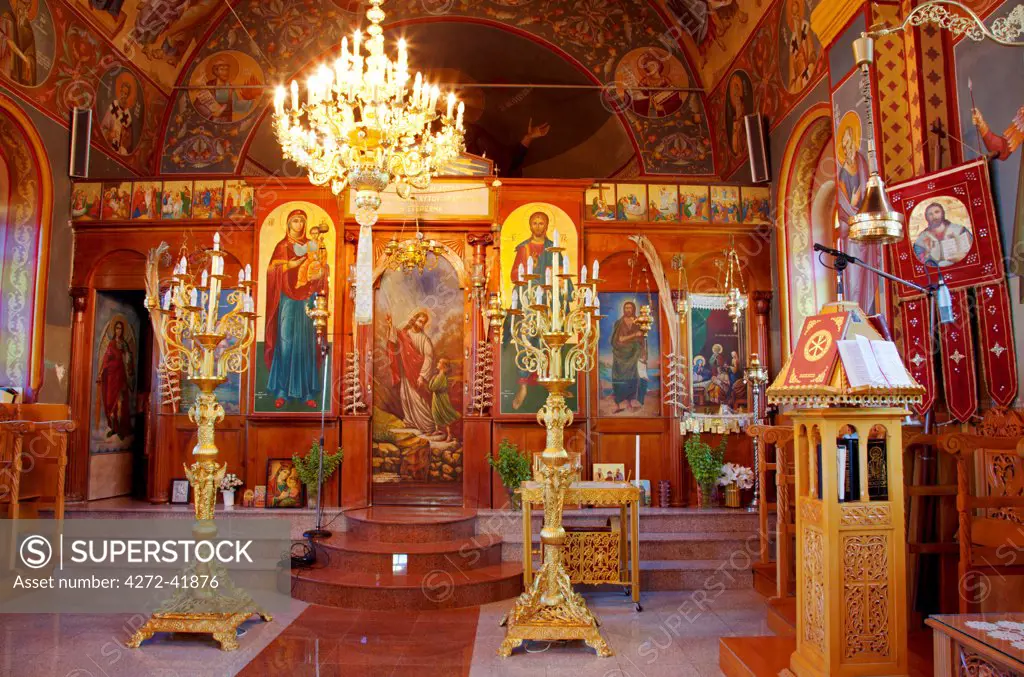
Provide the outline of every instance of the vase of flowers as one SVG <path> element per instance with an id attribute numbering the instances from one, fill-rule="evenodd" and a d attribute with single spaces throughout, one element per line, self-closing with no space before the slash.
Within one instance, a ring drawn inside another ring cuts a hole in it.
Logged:
<path id="1" fill-rule="evenodd" d="M 220 482 L 219 487 L 223 496 L 224 506 L 226 510 L 233 510 L 234 506 L 235 491 L 243 484 L 242 480 L 234 473 L 226 473 Z"/>
<path id="2" fill-rule="evenodd" d="M 726 439 L 724 435 L 718 446 L 714 449 L 702 440 L 699 435 L 691 435 L 687 440 L 684 446 L 684 452 L 698 487 L 698 494 L 700 506 L 704 508 L 712 507 L 712 496 L 715 485 L 721 473 L 726 446 Z"/>
<path id="3" fill-rule="evenodd" d="M 718 483 L 725 491 L 725 507 L 736 508 L 741 507 L 741 499 L 740 492 L 752 488 L 754 483 L 754 475 L 751 468 L 733 463 L 726 463 L 722 467 Z"/>

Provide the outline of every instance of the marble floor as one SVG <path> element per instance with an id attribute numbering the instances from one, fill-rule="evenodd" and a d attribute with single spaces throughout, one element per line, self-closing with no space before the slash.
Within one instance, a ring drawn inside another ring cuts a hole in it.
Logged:
<path id="1" fill-rule="evenodd" d="M 271 623 L 247 622 L 239 651 L 223 653 L 212 642 L 185 636 L 157 636 L 138 651 L 123 645 L 141 619 L 129 616 L 45 615 L 0 615 L 0 677 L 126 677 L 257 676 L 318 677 L 401 676 L 506 677 L 570 674 L 574 677 L 722 677 L 718 667 L 718 637 L 769 634 L 763 597 L 752 590 L 705 590 L 693 592 L 653 592 L 643 594 L 644 612 L 637 613 L 622 592 L 594 592 L 584 595 L 602 623 L 602 631 L 616 655 L 600 659 L 582 644 L 534 644 L 503 661 L 495 655 L 504 633 L 498 622 L 514 600 L 465 609 L 413 612 L 345 610 L 298 603 Z"/>

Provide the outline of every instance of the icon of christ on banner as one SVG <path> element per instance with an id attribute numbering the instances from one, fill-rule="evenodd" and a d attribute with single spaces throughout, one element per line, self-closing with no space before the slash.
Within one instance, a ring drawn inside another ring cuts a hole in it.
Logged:
<path id="1" fill-rule="evenodd" d="M 327 292 L 329 269 L 324 252 L 316 240 L 306 236 L 307 214 L 303 209 L 293 209 L 286 217 L 286 236 L 278 243 L 272 253 L 267 270 L 267 303 L 263 361 L 269 371 L 265 390 L 273 396 L 275 409 L 280 409 L 292 401 L 304 402 L 310 409 L 317 408 L 322 387 L 321 364 L 317 348 L 316 334 L 312 319 L 306 314 L 306 309 L 312 307 L 314 294 Z"/>

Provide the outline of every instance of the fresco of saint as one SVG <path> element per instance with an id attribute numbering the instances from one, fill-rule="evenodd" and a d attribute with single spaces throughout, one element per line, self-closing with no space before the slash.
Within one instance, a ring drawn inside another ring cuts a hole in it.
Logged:
<path id="1" fill-rule="evenodd" d="M 115 81 L 116 98 L 112 100 L 103 115 L 100 128 L 103 137 L 114 151 L 121 155 L 127 155 L 131 153 L 134 145 L 133 132 L 133 109 L 137 95 L 136 83 L 134 77 L 126 71 L 119 74 Z"/>
<path id="2" fill-rule="evenodd" d="M 39 0 L 11 0 L 11 12 L 4 12 L 0 17 L 0 71 L 14 82 L 28 86 L 36 86 L 36 75 L 37 61 L 36 40 L 32 22 L 35 17 Z"/>
<path id="3" fill-rule="evenodd" d="M 97 380 L 98 394 L 102 403 L 102 410 L 106 426 L 106 437 L 117 436 L 125 440 L 132 435 L 133 396 L 135 377 L 135 358 L 131 346 L 125 338 L 125 326 L 123 321 L 119 320 L 114 323 L 112 335 L 101 358 Z"/>
<path id="4" fill-rule="evenodd" d="M 316 408 L 322 386 L 315 330 L 312 319 L 307 316 L 306 308 L 312 306 L 312 296 L 317 293 L 326 293 L 329 268 L 318 256 L 316 240 L 306 235 L 307 213 L 300 209 L 294 209 L 288 215 L 286 221 L 286 235 L 273 250 L 267 272 L 267 303 L 264 348 L 264 360 L 269 372 L 266 389 L 273 395 L 275 408 L 280 409 L 290 400 L 302 401 L 311 409 Z"/>

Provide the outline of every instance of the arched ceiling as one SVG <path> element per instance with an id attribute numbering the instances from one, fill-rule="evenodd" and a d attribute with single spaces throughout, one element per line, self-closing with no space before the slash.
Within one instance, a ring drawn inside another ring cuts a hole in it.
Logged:
<path id="1" fill-rule="evenodd" d="M 627 163 L 647 174 L 713 175 L 712 149 L 702 92 L 646 94 L 643 86 L 700 86 L 679 44 L 679 30 L 673 30 L 662 13 L 643 0 L 394 0 L 386 3 L 385 37 L 392 40 L 405 33 L 415 48 L 409 59 L 413 69 L 443 68 L 457 71 L 470 81 L 581 84 L 601 84 L 602 90 L 486 90 L 481 126 L 507 143 L 514 143 L 529 120 L 551 122 L 551 133 L 532 147 L 523 174 L 553 176 L 611 176 Z M 139 11 L 160 3 L 184 6 L 176 22 L 188 21 L 187 31 L 210 26 L 202 38 L 169 29 L 147 43 L 144 56 L 169 65 L 169 55 L 188 50 L 176 67 L 176 75 L 164 68 L 156 79 L 166 84 L 172 76 L 178 86 L 213 84 L 212 62 L 227 59 L 233 84 L 276 84 L 287 80 L 335 49 L 342 35 L 365 23 L 359 3 L 342 0 L 242 0 L 222 12 L 207 0 L 177 3 L 170 0 L 127 0 Z M 230 102 L 224 89 L 219 100 L 197 90 L 172 89 L 164 126 L 160 173 L 227 173 L 239 170 L 248 154 L 271 171 L 279 165 L 263 115 L 271 96 L 246 94 L 238 89 Z M 180 46 L 195 39 L 195 48 Z"/>

